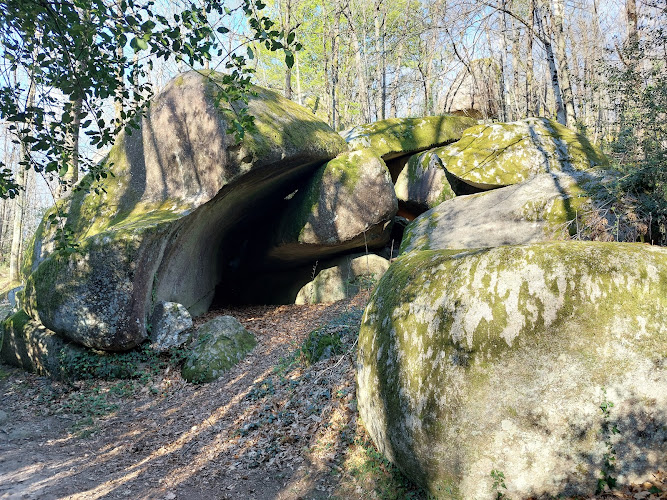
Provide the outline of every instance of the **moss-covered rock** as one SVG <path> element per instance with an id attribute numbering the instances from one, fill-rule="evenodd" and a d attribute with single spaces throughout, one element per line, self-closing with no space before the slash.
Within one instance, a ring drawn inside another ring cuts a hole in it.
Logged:
<path id="1" fill-rule="evenodd" d="M 410 211 L 420 213 L 434 207 L 447 200 L 454 198 L 457 195 L 447 179 L 447 172 L 443 167 L 439 156 L 430 151 L 410 156 L 406 166 L 399 175 L 395 184 L 395 190 L 398 202 Z"/>
<path id="2" fill-rule="evenodd" d="M 201 383 L 211 382 L 221 376 L 223 372 L 228 370 L 244 358 L 246 354 L 256 346 L 257 342 L 253 334 L 247 330 L 234 318 L 230 316 L 221 316 L 209 321 L 197 329 L 197 339 L 188 356 L 182 371 L 183 377 L 190 382 Z"/>
<path id="3" fill-rule="evenodd" d="M 360 333 L 357 366 L 359 414 L 378 448 L 407 475 L 438 498 L 494 499 L 491 471 L 503 471 L 510 499 L 594 493 L 604 465 L 607 442 L 614 443 L 616 470 L 611 473 L 622 483 L 641 481 L 667 461 L 667 249 L 637 244 L 583 242 L 557 242 L 459 252 L 446 250 L 410 252 L 393 263 L 376 288 L 366 309 Z M 600 405 L 608 401 L 614 404 L 606 421 Z M 610 433 L 614 424 L 621 433 Z"/>
<path id="4" fill-rule="evenodd" d="M 390 224 L 397 211 L 397 202 L 390 176 L 383 160 L 371 149 L 362 149 L 341 154 L 321 167 L 307 184 L 292 199 L 283 214 L 274 239 L 275 243 L 269 252 L 269 257 L 278 261 L 295 262 L 319 259 L 327 255 L 339 254 L 352 249 L 368 247 L 373 248 L 382 246 L 389 240 Z"/>
<path id="5" fill-rule="evenodd" d="M 599 149 L 594 146 L 583 136 L 551 120 L 543 118 L 531 118 L 515 122 L 477 125 L 466 130 L 459 141 L 448 146 L 434 151 L 440 158 L 446 170 L 460 180 L 478 188 L 487 189 L 514 184 L 524 181 L 537 174 L 575 170 L 586 171 L 598 166 L 608 166 L 608 160 Z"/>
<path id="6" fill-rule="evenodd" d="M 59 336 L 31 318 L 24 310 L 19 310 L 11 316 L 0 322 L 0 360 L 8 364 L 52 378 L 61 378 L 66 376 L 65 362 L 68 357 L 81 355 L 85 350 L 79 346 L 66 341 Z"/>
<path id="7" fill-rule="evenodd" d="M 599 179 L 580 173 L 569 173 L 539 174 L 526 182 L 490 191 L 467 196 L 461 196 L 442 203 L 413 220 L 407 227 L 401 244 L 400 253 L 430 249 L 468 249 L 532 243 L 551 240 L 566 239 L 576 232 L 578 219 L 581 224 L 596 206 L 595 193 Z"/>
<path id="8" fill-rule="evenodd" d="M 392 118 L 354 127 L 345 136 L 351 150 L 370 148 L 374 149 L 383 159 L 387 160 L 455 141 L 461 137 L 464 130 L 478 122 L 470 118 L 447 115 L 448 116 L 434 116 L 419 118 Z"/>
<path id="9" fill-rule="evenodd" d="M 191 72 L 175 78 L 153 101 L 139 131 L 121 136 L 105 160 L 113 175 L 107 178 L 98 191 L 77 192 L 57 204 L 59 212 L 68 214 L 65 225 L 78 247 L 77 252 L 55 251 L 56 228 L 45 218 L 28 250 L 30 255 L 23 271 L 31 274 L 26 287 L 26 307 L 31 316 L 62 336 L 90 347 L 108 350 L 128 350 L 147 338 L 146 327 L 155 303 L 163 301 L 182 303 L 194 316 L 206 310 L 213 297 L 216 285 L 225 280 L 225 257 L 229 254 L 227 234 L 254 209 L 260 211 L 288 194 L 292 183 L 348 148 L 344 140 L 307 110 L 269 90 L 254 87 L 255 94 L 249 98 L 248 113 L 255 118 L 255 129 L 247 131 L 242 143 L 227 132 L 233 112 L 227 105 L 215 105 L 220 75 Z"/>
<path id="10" fill-rule="evenodd" d="M 356 254 L 341 258 L 331 263 L 332 265 L 320 271 L 314 279 L 302 287 L 295 300 L 295 304 L 312 304 L 338 301 L 356 295 L 362 288 L 369 289 L 386 271 L 389 266 L 389 261 L 375 254 Z"/>

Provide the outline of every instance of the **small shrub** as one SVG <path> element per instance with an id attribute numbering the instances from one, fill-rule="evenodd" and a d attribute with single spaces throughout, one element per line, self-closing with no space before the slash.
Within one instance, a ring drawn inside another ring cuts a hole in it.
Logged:
<path id="1" fill-rule="evenodd" d="M 508 499 L 503 490 L 507 490 L 507 487 L 505 483 L 505 477 L 503 472 L 493 469 L 491 472 L 491 476 L 493 480 L 492 488 L 494 492 L 495 500 L 503 500 Z"/>
<path id="2" fill-rule="evenodd" d="M 606 389 L 603 389 L 603 400 L 599 407 L 603 415 L 603 420 L 600 432 L 606 447 L 606 451 L 603 456 L 603 462 L 599 479 L 598 480 L 596 494 L 602 493 L 606 487 L 613 490 L 616 486 L 618 480 L 614 476 L 615 471 L 616 451 L 613 445 L 613 436 L 620 433 L 619 429 L 611 420 L 611 409 L 615 404 L 607 399 Z"/>

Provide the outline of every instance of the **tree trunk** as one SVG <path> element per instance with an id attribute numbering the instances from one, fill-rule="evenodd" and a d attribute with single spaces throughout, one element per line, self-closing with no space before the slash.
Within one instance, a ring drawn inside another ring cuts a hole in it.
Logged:
<path id="1" fill-rule="evenodd" d="M 80 119 L 79 115 L 82 109 L 83 101 L 83 97 L 79 97 L 72 103 L 72 111 L 73 117 L 70 131 L 69 129 L 67 141 L 71 154 L 71 158 L 67 166 L 67 170 L 59 181 L 56 197 L 61 198 L 70 193 L 73 186 L 78 182 L 79 176 L 79 147 L 80 125 Z"/>
<path id="2" fill-rule="evenodd" d="M 291 0 L 286 0 L 285 4 L 283 22 L 283 29 L 286 39 L 292 31 L 291 20 Z M 285 90 L 284 92 L 285 98 L 290 99 L 292 98 L 292 69 L 286 65 L 285 72 Z"/>
<path id="3" fill-rule="evenodd" d="M 535 0 L 530 0 L 529 5 L 529 29 L 526 35 L 527 39 L 526 75 L 526 116 L 539 116 L 539 110 L 537 106 L 538 100 L 536 97 L 534 70 L 533 45 L 533 35 L 535 16 Z"/>
<path id="4" fill-rule="evenodd" d="M 331 41 L 332 58 L 331 79 L 331 128 L 334 130 L 338 130 L 339 122 L 337 109 L 338 105 L 337 99 L 337 95 L 339 63 L 339 55 L 338 42 L 340 27 L 340 13 L 339 0 L 334 1 L 333 29 Z"/>
<path id="5" fill-rule="evenodd" d="M 123 70 L 119 69 L 116 73 L 116 77 L 118 81 L 119 85 L 118 85 L 114 101 L 114 118 L 115 124 L 118 128 L 122 124 L 123 120 L 122 116 L 123 108 L 123 97 L 122 95 L 124 87 L 124 79 Z M 119 45 L 116 50 L 116 56 L 118 60 L 118 68 L 123 68 L 124 65 L 119 62 L 124 58 L 123 47 Z"/>
<path id="6" fill-rule="evenodd" d="M 26 198 L 24 193 L 15 198 L 16 204 L 14 208 L 12 227 L 12 239 L 10 253 L 10 264 L 9 275 L 10 281 L 18 281 L 20 277 L 21 247 L 23 236 L 23 227 L 25 214 Z M 27 143 L 23 141 L 23 137 L 20 137 L 20 160 L 18 164 L 18 174 L 17 183 L 24 191 L 27 184 L 27 177 L 28 171 L 24 166 L 30 162 L 30 149 Z M 34 107 L 36 89 L 32 74 L 30 80 L 30 87 L 26 102 L 26 108 Z M 28 129 L 32 129 L 32 124 L 28 123 Z"/>
<path id="7" fill-rule="evenodd" d="M 323 53 L 325 68 L 325 93 L 326 99 L 325 104 L 327 111 L 328 121 L 331 125 L 331 120 L 332 116 L 331 111 L 331 104 L 330 100 L 331 96 L 331 81 L 330 74 L 331 70 L 330 57 L 328 49 L 328 42 L 330 42 L 330 30 L 328 23 L 327 0 L 322 0 L 323 18 L 323 35 L 322 39 L 323 47 Z M 319 102 L 317 99 L 313 113 L 316 113 Z"/>
<path id="8" fill-rule="evenodd" d="M 301 82 L 300 71 L 300 65 L 299 60 L 298 53 L 295 53 L 296 78 L 297 86 L 297 100 L 300 105 L 303 105 L 302 98 Z"/>
<path id="9" fill-rule="evenodd" d="M 359 105 L 360 104 L 363 123 L 369 123 L 371 120 L 371 112 L 369 98 L 368 87 L 366 77 L 366 71 L 362 59 L 362 49 L 354 22 L 354 14 L 351 7 L 348 3 L 348 9 L 342 12 L 348 20 L 349 25 L 356 70 Z"/>
<path id="10" fill-rule="evenodd" d="M 627 31 L 628 39 L 628 48 L 631 50 L 635 50 L 637 46 L 638 40 L 638 21 L 636 4 L 636 0 L 626 0 L 625 4 L 626 10 Z"/>
<path id="11" fill-rule="evenodd" d="M 520 84 L 520 71 L 521 61 L 520 48 L 520 28 L 516 26 L 514 22 L 510 19 L 510 26 L 512 29 L 512 35 L 511 39 L 512 47 L 512 67 L 513 71 L 512 78 L 512 100 L 511 104 L 512 114 L 515 119 L 522 117 L 520 102 L 521 87 Z"/>
<path id="12" fill-rule="evenodd" d="M 406 36 L 408 29 L 408 25 L 411 14 L 411 0 L 406 1 L 406 8 L 403 29 L 399 36 L 395 52 L 396 56 L 396 68 L 394 74 L 393 82 L 391 90 L 390 103 L 390 117 L 397 117 L 397 108 L 398 92 L 401 75 L 401 69 L 404 50 L 404 37 Z"/>
<path id="13" fill-rule="evenodd" d="M 574 127 L 576 120 L 576 114 L 573 93 L 571 85 L 569 68 L 567 62 L 567 57 L 565 36 L 563 27 L 564 7 L 564 0 L 553 0 L 553 29 L 554 39 L 556 43 L 556 52 L 559 65 L 558 70 L 560 79 L 562 96 L 566 114 L 566 126 Z"/>
<path id="14" fill-rule="evenodd" d="M 546 28 L 548 27 L 546 13 L 545 9 L 543 5 L 538 5 L 536 8 L 536 14 L 535 18 L 538 26 L 538 29 L 542 35 L 543 41 L 545 47 L 546 55 L 550 73 L 551 85 L 555 102 L 557 121 L 563 125 L 567 125 L 567 120 L 561 93 L 559 77 L 551 41 L 551 32 Z"/>
<path id="15" fill-rule="evenodd" d="M 377 84 L 376 103 L 376 119 L 378 120 L 386 118 L 385 110 L 386 100 L 386 68 L 385 70 L 386 60 L 384 50 L 384 25 L 386 20 L 383 14 L 383 0 L 376 0 L 374 16 L 375 40 L 375 48 L 377 60 L 376 73 Z"/>
<path id="16" fill-rule="evenodd" d="M 26 199 L 23 193 L 15 198 L 15 205 L 13 213 L 12 234 L 12 238 L 10 254 L 10 260 L 9 277 L 10 281 L 19 281 L 21 255 L 20 251 L 23 234 L 23 226 L 25 210 L 25 205 Z M 18 167 L 17 183 L 21 188 L 25 188 L 26 182 L 26 177 L 27 170 L 22 166 Z M 22 156 L 25 158 L 27 154 L 24 147 Z"/>

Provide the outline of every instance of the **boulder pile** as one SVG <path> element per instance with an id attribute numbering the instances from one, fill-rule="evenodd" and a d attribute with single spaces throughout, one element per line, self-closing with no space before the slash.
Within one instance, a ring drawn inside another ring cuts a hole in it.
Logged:
<path id="1" fill-rule="evenodd" d="M 183 376 L 198 383 L 213 380 L 252 349 L 257 340 L 231 317 L 194 329 L 192 321 L 218 303 L 312 303 L 344 299 L 379 279 L 365 312 L 358 343 L 357 374 L 359 413 L 378 448 L 411 478 L 438 498 L 494 498 L 492 472 L 503 471 L 509 496 L 519 498 L 589 493 L 606 470 L 612 447 L 619 481 L 638 481 L 667 461 L 667 250 L 644 245 L 616 243 L 623 235 L 605 186 L 611 177 L 607 158 L 583 136 L 542 117 L 511 123 L 482 123 L 460 116 L 388 119 L 337 134 L 311 112 L 267 89 L 255 88 L 246 109 L 256 124 L 241 141 L 227 132 L 235 108 L 216 105 L 218 75 L 189 72 L 176 78 L 155 98 L 138 132 L 120 136 L 105 161 L 112 174 L 97 190 L 75 192 L 45 216 L 26 254 L 25 287 L 0 330 L 2 360 L 41 373 L 59 377 L 63 357 L 76 357 L 84 350 L 127 351 L 147 342 L 159 351 L 190 344 Z M 63 228 L 73 244 L 65 249 L 55 244 Z M 55 212 L 68 216 L 56 224 Z"/>

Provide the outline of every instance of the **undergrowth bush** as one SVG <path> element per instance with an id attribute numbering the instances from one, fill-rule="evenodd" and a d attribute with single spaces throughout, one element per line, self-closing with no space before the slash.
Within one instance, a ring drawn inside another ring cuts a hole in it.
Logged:
<path id="1" fill-rule="evenodd" d="M 638 215 L 646 222 L 648 242 L 663 245 L 667 244 L 667 62 L 664 57 L 667 46 L 667 31 L 663 28 L 667 15 L 667 5 L 655 11 L 655 23 L 644 27 L 637 39 L 626 44 L 620 52 L 622 56 L 620 62 L 610 65 L 605 70 L 612 123 L 613 137 L 607 145 L 607 152 L 614 158 L 617 169 L 621 175 L 617 183 L 618 193 L 634 199 Z"/>
<path id="2" fill-rule="evenodd" d="M 148 342 L 137 349 L 121 353 L 113 353 L 91 350 L 68 351 L 62 350 L 59 354 L 59 358 L 62 377 L 67 380 L 82 380 L 101 379 L 105 380 L 126 379 L 148 379 L 163 370 L 169 365 L 181 365 L 185 358 L 185 350 L 181 348 L 172 349 L 167 353 L 161 354 L 151 349 Z"/>

